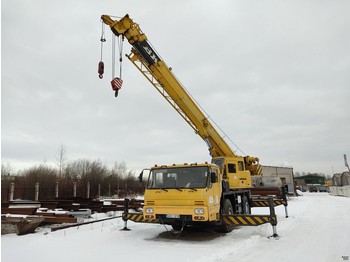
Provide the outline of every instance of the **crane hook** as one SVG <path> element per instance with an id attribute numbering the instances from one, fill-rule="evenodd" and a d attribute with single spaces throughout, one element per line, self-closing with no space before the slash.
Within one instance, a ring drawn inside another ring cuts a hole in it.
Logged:
<path id="1" fill-rule="evenodd" d="M 119 96 L 118 95 L 118 91 L 121 89 L 123 82 L 123 80 L 121 78 L 117 77 L 115 77 L 111 82 L 112 88 L 115 92 L 115 97 Z"/>
<path id="2" fill-rule="evenodd" d="M 103 50 L 103 43 L 107 41 L 106 40 L 104 34 L 104 24 L 102 20 L 101 22 L 102 26 L 101 39 L 100 37 L 101 47 L 101 59 L 98 65 L 98 70 L 99 78 L 101 79 L 103 78 L 104 70 L 104 64 L 102 60 Z"/>
<path id="3" fill-rule="evenodd" d="M 104 65 L 103 61 L 100 61 L 98 65 L 98 71 L 100 80 L 101 79 L 103 78 L 104 70 Z"/>

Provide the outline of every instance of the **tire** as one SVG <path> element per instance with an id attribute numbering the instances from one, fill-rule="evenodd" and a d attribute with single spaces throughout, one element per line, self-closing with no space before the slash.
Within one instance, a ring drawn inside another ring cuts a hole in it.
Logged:
<path id="1" fill-rule="evenodd" d="M 242 214 L 251 214 L 251 209 L 250 204 L 246 195 L 245 194 L 242 198 Z"/>
<path id="2" fill-rule="evenodd" d="M 223 209 L 224 207 L 223 214 L 229 215 L 232 215 L 234 213 L 232 205 L 230 200 L 229 199 L 225 199 L 224 202 Z"/>
<path id="3" fill-rule="evenodd" d="M 223 204 L 223 211 L 222 209 L 223 215 L 233 215 L 234 213 L 232 205 L 230 200 L 228 199 L 224 199 Z M 225 233 L 229 233 L 230 232 L 234 229 L 234 225 L 223 225 L 219 227 L 219 232 Z"/>

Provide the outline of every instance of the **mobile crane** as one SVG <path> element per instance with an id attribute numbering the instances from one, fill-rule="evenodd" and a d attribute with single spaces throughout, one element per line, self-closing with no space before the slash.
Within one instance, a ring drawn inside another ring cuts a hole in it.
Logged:
<path id="1" fill-rule="evenodd" d="M 275 221 L 275 217 L 270 217 L 266 220 L 250 218 L 252 200 L 251 193 L 251 176 L 261 175 L 261 168 L 258 157 L 236 155 L 189 94 L 177 78 L 151 45 L 139 26 L 127 15 L 119 20 L 113 20 L 109 15 L 102 15 L 101 19 L 112 31 L 115 35 L 125 37 L 132 46 L 131 52 L 127 57 L 181 116 L 207 144 L 212 159 L 211 163 L 178 164 L 155 166 L 151 168 L 145 190 L 143 214 L 139 216 L 130 216 L 126 218 L 139 222 L 153 222 L 171 225 L 175 230 L 182 230 L 186 225 L 216 226 L 223 231 L 230 232 L 235 224 L 224 218 L 228 215 L 238 215 L 249 224 L 260 224 Z"/>

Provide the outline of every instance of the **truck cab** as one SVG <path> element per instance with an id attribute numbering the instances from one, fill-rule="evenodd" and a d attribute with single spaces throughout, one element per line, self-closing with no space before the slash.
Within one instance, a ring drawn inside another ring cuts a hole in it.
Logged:
<path id="1" fill-rule="evenodd" d="M 193 225 L 198 222 L 217 221 L 220 219 L 221 183 L 222 178 L 219 169 L 217 165 L 208 163 L 200 164 L 188 164 L 165 166 L 155 166 L 151 168 L 146 186 L 144 197 L 144 203 L 143 216 L 147 219 L 159 219 L 162 223 L 172 225 L 175 229 L 179 229 L 183 224 Z"/>

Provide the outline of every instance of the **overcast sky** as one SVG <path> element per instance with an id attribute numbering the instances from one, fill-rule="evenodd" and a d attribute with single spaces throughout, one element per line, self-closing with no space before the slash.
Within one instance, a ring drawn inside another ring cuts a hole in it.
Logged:
<path id="1" fill-rule="evenodd" d="M 100 59 L 101 14 L 123 16 L 128 13 L 133 20 L 139 24 L 151 43 L 175 74 L 209 115 L 243 151 L 236 153 L 257 156 L 263 165 L 293 166 L 294 171 L 332 173 L 346 171 L 342 154 L 350 155 L 350 0 L 321 1 L 236 1 L 206 1 L 180 0 L 174 1 L 66 0 L 58 1 L 36 0 L 2 0 L 1 21 L 1 153 L 2 163 L 10 163 L 13 169 L 19 170 L 43 163 L 55 164 L 60 144 L 66 147 L 68 160 L 86 159 L 99 160 L 111 167 L 114 162 L 125 161 L 128 169 L 137 171 L 155 164 L 191 163 L 210 161 L 207 146 L 125 57 L 123 64 L 123 86 L 116 99 L 110 85 L 112 76 L 111 59 L 111 31 L 106 27 L 106 42 L 103 53 L 106 74 L 103 80 L 98 79 L 97 66 Z M 130 53 L 130 44 L 124 43 L 124 53 Z"/>

